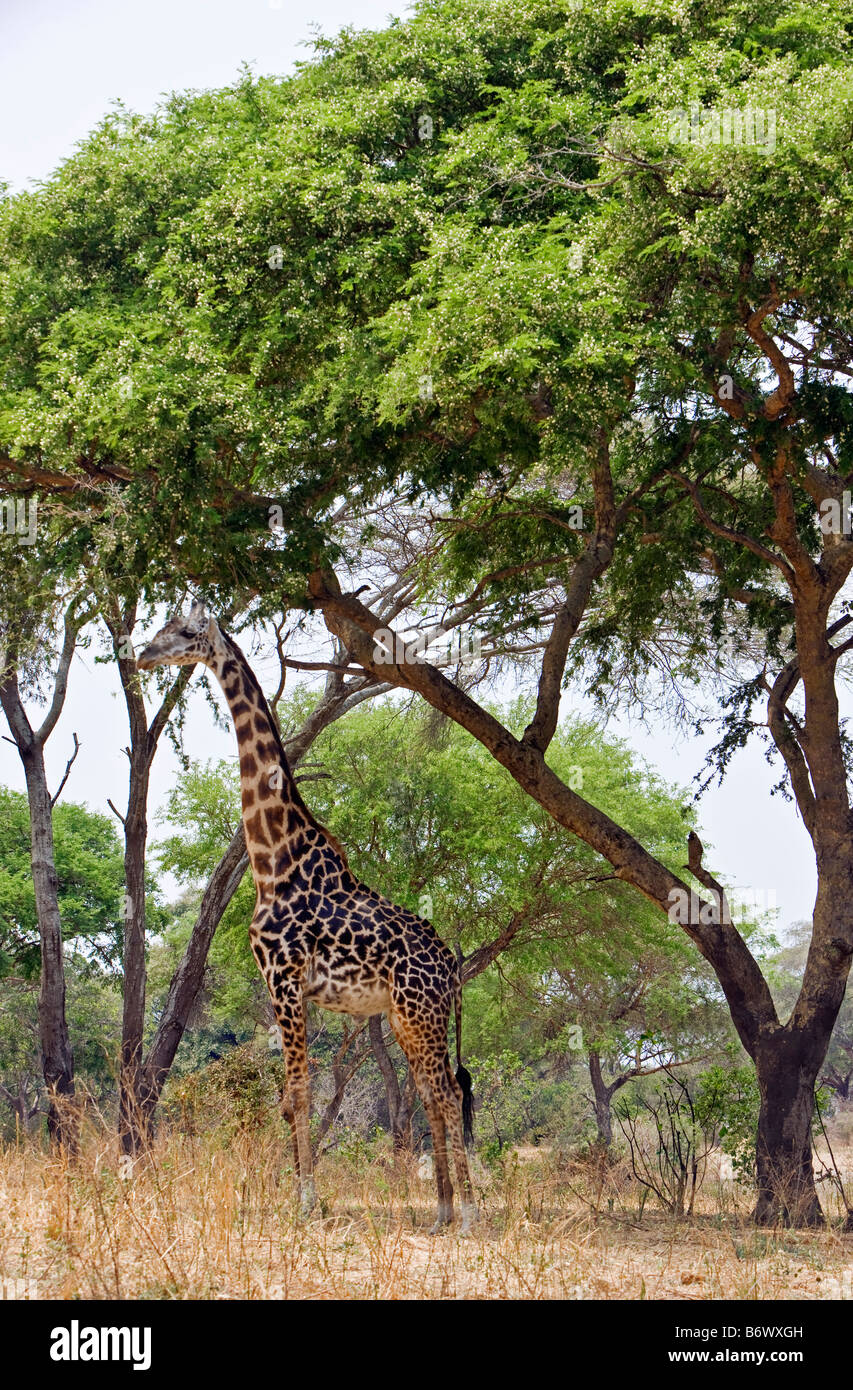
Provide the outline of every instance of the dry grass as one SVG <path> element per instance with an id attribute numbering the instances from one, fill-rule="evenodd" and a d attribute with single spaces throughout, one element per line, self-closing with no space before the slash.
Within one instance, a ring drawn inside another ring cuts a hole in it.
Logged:
<path id="1" fill-rule="evenodd" d="M 433 1185 L 418 1176 L 417 1164 L 396 1167 L 388 1154 L 325 1157 L 317 1174 L 323 1212 L 304 1226 L 295 1220 L 295 1196 L 283 1140 L 265 1130 L 224 1141 L 216 1136 L 193 1140 L 174 1133 L 161 1135 L 154 1152 L 124 1181 L 114 1141 L 103 1131 L 88 1132 L 79 1161 L 70 1167 L 25 1142 L 0 1151 L 0 1298 L 103 1298 L 272 1299 L 278 1298 L 523 1299 L 567 1298 L 790 1299 L 853 1298 L 853 1238 L 830 1230 L 820 1233 L 754 1231 L 747 1223 L 748 1195 L 708 1177 L 696 1216 L 679 1222 L 647 1206 L 640 1219 L 635 1188 L 618 1168 L 600 1183 L 591 1171 L 534 1150 L 520 1150 L 497 1176 L 474 1164 L 483 1219 L 475 1235 L 430 1237 Z"/>

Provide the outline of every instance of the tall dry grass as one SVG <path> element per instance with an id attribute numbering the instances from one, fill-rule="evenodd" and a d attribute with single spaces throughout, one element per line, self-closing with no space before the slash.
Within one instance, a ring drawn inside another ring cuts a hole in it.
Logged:
<path id="1" fill-rule="evenodd" d="M 322 1208 L 309 1223 L 299 1224 L 286 1137 L 268 1126 L 236 1133 L 218 1130 L 192 1138 L 164 1127 L 151 1152 L 127 1176 L 114 1139 L 104 1126 L 87 1121 L 79 1156 L 72 1164 L 50 1156 L 33 1142 L 21 1141 L 0 1150 L 0 1298 L 213 1299 L 342 1298 L 392 1299 L 519 1298 L 853 1298 L 853 1239 L 832 1229 L 819 1233 L 754 1231 L 747 1222 L 749 1195 L 708 1175 L 693 1220 L 674 1220 L 647 1203 L 641 1217 L 637 1193 L 624 1168 L 602 1170 L 535 1150 L 519 1150 L 494 1171 L 473 1164 L 482 1222 L 472 1236 L 426 1234 L 433 1218 L 434 1188 L 415 1159 L 401 1164 L 381 1142 L 325 1156 L 317 1173 Z M 825 1204 L 834 1215 L 837 1207 L 824 1191 Z"/>

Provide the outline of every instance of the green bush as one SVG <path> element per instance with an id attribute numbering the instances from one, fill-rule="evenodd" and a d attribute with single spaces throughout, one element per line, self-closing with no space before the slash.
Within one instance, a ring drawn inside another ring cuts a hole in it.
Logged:
<path id="1" fill-rule="evenodd" d="M 740 1180 L 750 1183 L 755 1181 L 755 1149 L 760 1099 L 755 1068 L 750 1065 L 737 1068 L 728 1068 L 718 1065 L 707 1069 L 700 1077 L 696 1093 L 695 1106 L 697 1119 L 706 1132 L 712 1133 L 724 1152 L 731 1160 L 733 1169 Z"/>
<path id="2" fill-rule="evenodd" d="M 273 1120 L 278 1124 L 280 1117 L 280 1098 L 285 1079 L 284 1062 L 277 1053 L 255 1051 L 248 1045 L 234 1049 L 221 1059 L 179 1079 L 170 1081 L 164 1093 L 163 1114 L 186 1134 L 220 1131 L 226 1136 L 259 1128 Z"/>

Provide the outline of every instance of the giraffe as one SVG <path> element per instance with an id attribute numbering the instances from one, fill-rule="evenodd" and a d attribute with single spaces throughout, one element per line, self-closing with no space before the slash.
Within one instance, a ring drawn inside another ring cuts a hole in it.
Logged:
<path id="1" fill-rule="evenodd" d="M 470 1076 L 461 1063 L 461 979 L 456 960 L 430 922 L 394 904 L 353 876 L 340 843 L 315 820 L 299 793 L 269 706 L 242 650 L 197 601 L 187 617 L 175 615 L 136 658 L 143 672 L 162 665 L 205 664 L 219 680 L 234 723 L 239 748 L 243 827 L 256 890 L 256 905 L 249 931 L 253 954 L 269 989 L 281 1037 L 286 1079 L 281 1109 L 291 1128 L 303 1220 L 317 1201 L 309 1130 L 310 1094 L 306 1040 L 305 1001 L 361 1018 L 384 1012 L 412 1070 L 432 1134 L 438 1206 L 433 1235 L 453 1220 L 453 1192 L 447 1148 L 449 1134 L 462 1206 L 462 1231 L 469 1230 L 476 1217 L 466 1152 L 473 1111 Z M 455 1010 L 457 1070 L 454 1078 L 448 1054 L 447 1037 L 451 1006 Z"/>

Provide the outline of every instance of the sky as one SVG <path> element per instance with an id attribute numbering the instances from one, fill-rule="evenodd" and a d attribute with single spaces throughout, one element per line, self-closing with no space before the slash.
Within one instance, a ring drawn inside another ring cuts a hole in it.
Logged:
<path id="1" fill-rule="evenodd" d="M 392 0 L 314 0 L 310 7 L 283 0 L 146 0 L 142 5 L 99 0 L 0 0 L 0 50 L 3 54 L 4 121 L 0 125 L 0 177 L 16 191 L 47 177 L 118 99 L 133 111 L 148 112 L 170 91 L 223 86 L 233 82 L 243 61 L 260 74 L 283 74 L 308 57 L 312 30 L 333 33 L 342 27 L 379 28 L 409 8 Z M 724 783 L 703 796 L 699 812 L 707 864 L 758 906 L 779 908 L 778 928 L 811 916 L 816 876 L 808 837 L 792 805 L 768 794 L 779 773 L 768 767 L 758 746 L 738 754 Z M 59 783 L 76 731 L 82 745 L 64 796 L 106 813 L 108 797 L 121 809 L 127 797 L 126 719 L 119 687 L 109 664 L 95 668 L 92 651 L 75 657 L 65 712 L 48 746 L 47 761 L 53 787 Z M 650 732 L 626 719 L 614 719 L 608 731 L 624 738 L 667 782 L 689 787 L 711 740 L 676 739 L 670 730 Z M 208 706 L 198 697 L 192 701 L 187 722 L 187 748 L 193 757 L 230 757 L 235 753 L 232 730 L 215 728 Z M 174 781 L 178 765 L 164 738 L 152 772 L 152 809 L 162 805 Z M 22 790 L 25 785 L 16 751 L 0 741 L 0 782 Z M 571 691 L 564 697 L 563 714 L 583 710 L 583 702 Z M 273 669 L 261 659 L 257 670 L 261 679 Z"/>
<path id="2" fill-rule="evenodd" d="M 164 93 L 229 85 L 245 61 L 259 74 L 285 74 L 310 55 L 306 45 L 315 26 L 328 35 L 348 25 L 359 29 L 384 27 L 390 16 L 404 16 L 407 6 L 394 0 L 314 0 L 308 5 L 287 0 L 167 0 L 0 0 L 0 49 L 3 55 L 3 120 L 0 132 L 0 176 L 16 190 L 47 176 L 118 100 L 140 114 L 151 111 Z"/>

